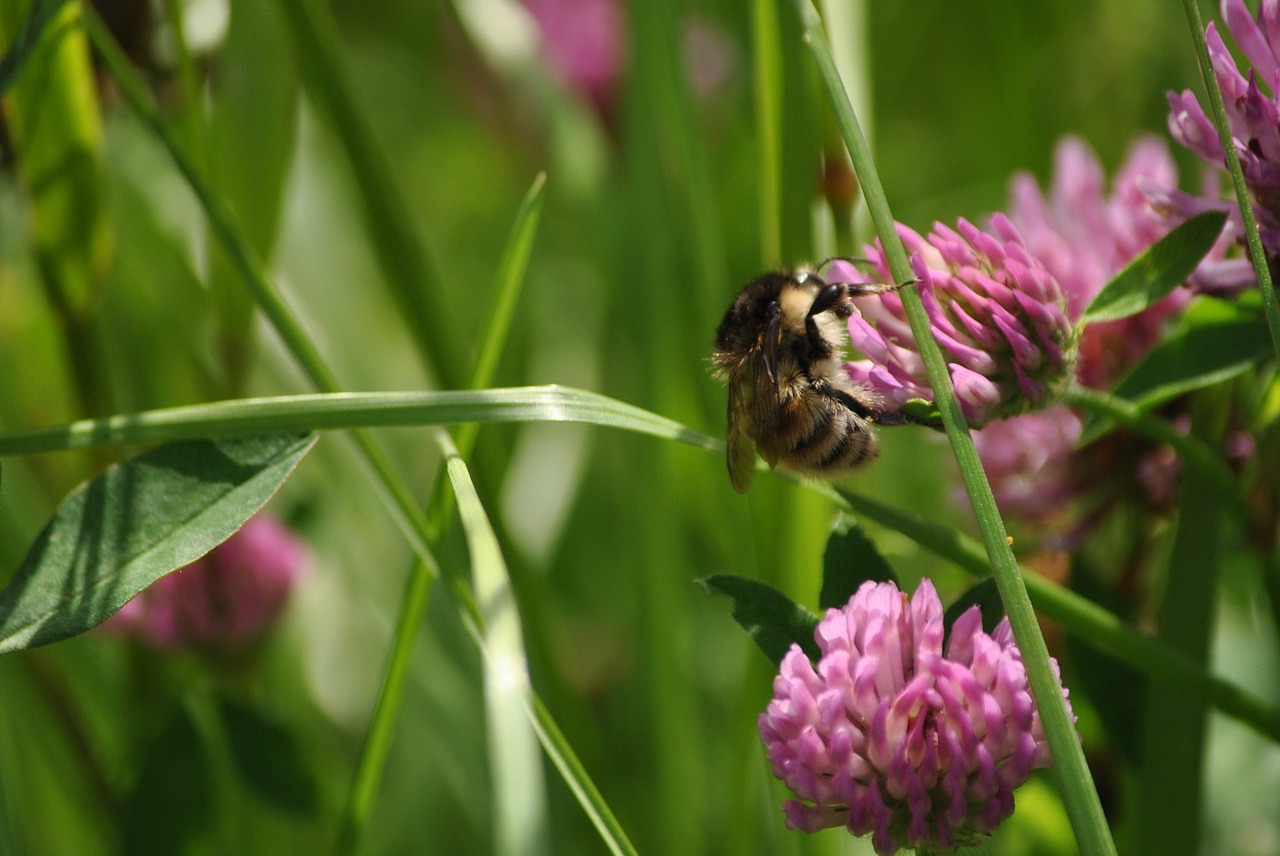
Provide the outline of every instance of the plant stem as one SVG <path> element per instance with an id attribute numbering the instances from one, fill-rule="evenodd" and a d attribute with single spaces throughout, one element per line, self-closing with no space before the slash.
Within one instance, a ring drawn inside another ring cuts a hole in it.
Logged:
<path id="1" fill-rule="evenodd" d="M 921 298 L 915 288 L 907 287 L 899 292 L 928 375 L 947 434 L 980 529 L 984 545 L 1027 671 L 1032 690 L 1060 776 L 1064 802 L 1083 854 L 1116 854 L 1115 846 L 1075 730 L 1050 663 L 1050 657 L 984 471 L 955 394 L 945 360 L 933 336 Z M 892 273 L 898 282 L 909 282 L 914 277 L 867 146 L 832 59 L 820 19 L 810 0 L 796 0 L 808 41 L 834 109 Z"/>

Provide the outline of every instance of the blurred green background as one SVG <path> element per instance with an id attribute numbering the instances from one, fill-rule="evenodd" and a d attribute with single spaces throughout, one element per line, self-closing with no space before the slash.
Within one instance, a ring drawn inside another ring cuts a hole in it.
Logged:
<path id="1" fill-rule="evenodd" d="M 337 132 L 322 72 L 300 60 L 291 0 L 180 0 L 98 4 L 157 94 L 167 118 L 268 263 L 273 276 L 348 390 L 449 388 L 465 382 L 513 214 L 537 172 L 547 172 L 546 202 L 532 264 L 495 386 L 560 383 L 602 392 L 719 436 L 726 394 L 707 372 L 713 330 L 736 289 L 764 269 L 858 250 L 823 225 L 823 159 L 834 138 L 791 4 L 780 3 L 784 81 L 781 257 L 763 250 L 750 5 L 736 0 L 637 0 L 624 8 L 623 72 L 594 102 L 560 80 L 526 39 L 537 31 L 521 6 L 494 0 L 333 2 L 330 63 L 349 82 L 372 148 L 354 157 Z M 810 838 L 783 830 L 783 790 L 768 773 L 755 723 L 770 694 L 771 667 L 696 579 L 722 571 L 760 578 L 812 606 L 833 507 L 794 484 L 762 476 L 747 499 L 735 495 L 718 456 L 629 434 L 567 425 L 486 426 L 472 469 L 513 571 L 536 687 L 641 853 L 870 853 L 838 831 Z M 156 654 L 99 634 L 0 659 L 0 850 L 7 853 L 117 853 L 127 845 L 201 853 L 317 852 L 330 844 L 375 697 L 412 554 L 342 435 L 327 435 L 271 506 L 309 542 L 310 567 L 279 630 L 249 659 Z M 829 4 L 866 32 L 837 31 L 870 96 L 866 125 L 896 218 L 917 228 L 1001 209 L 1015 170 L 1047 177 L 1056 140 L 1080 133 L 1112 169 L 1138 134 L 1164 135 L 1166 90 L 1199 86 L 1180 6 L 1152 0 L 970 4 L 923 2 Z M 87 319 L 101 375 L 81 384 L 40 272 L 22 153 L 9 147 L 0 189 L 0 418 L 6 430 L 236 395 L 310 391 L 269 330 L 250 318 L 245 294 L 166 153 L 101 71 L 80 80 L 100 105 L 102 132 L 91 187 L 101 214 L 86 226 L 108 246 Z M 361 853 L 484 853 L 493 848 L 478 654 L 447 594 L 437 592 L 422 630 L 388 766 Z M 1280 813 L 1266 801 L 1280 783 L 1280 755 L 1224 723 L 1215 732 L 1205 853 L 1262 854 L 1280 851 Z M 852 487 L 967 529 L 945 443 L 910 429 L 882 432 L 883 458 Z M 5 460 L 0 505 L 0 571 L 9 575 L 62 495 L 106 462 L 101 456 L 60 454 Z M 265 790 L 246 786 L 221 755 L 210 711 L 232 698 L 281 731 L 302 777 Z M 1049 775 L 1019 791 L 1020 812 L 986 846 L 986 853 L 1074 853 Z M 366 217 L 360 171 L 381 168 L 407 217 L 415 258 L 379 256 L 380 226 Z M 554 853 L 603 853 L 603 845 L 551 767 L 546 777 Z M 948 601 L 968 580 L 895 533 L 869 528 L 908 586 L 929 573 Z M 438 448 L 418 430 L 380 432 L 403 475 L 426 502 L 439 464 Z M 1247 591 L 1227 601 L 1223 648 L 1240 682 L 1275 673 L 1273 644 L 1249 662 L 1231 644 L 1235 614 L 1252 635 Z M 429 327 L 422 330 L 386 286 L 407 270 L 432 286 Z M 211 758 L 207 780 L 180 775 L 191 756 Z M 288 806 L 280 792 L 314 786 L 313 804 Z M 451 533 L 440 552 L 463 568 L 465 546 Z M 1197 182 L 1194 160 L 1177 151 L 1187 187 Z M 1123 782 L 1103 798 L 1122 816 Z M 169 15 L 182 14 L 186 62 Z M 1256 776 L 1230 775 L 1241 756 Z"/>

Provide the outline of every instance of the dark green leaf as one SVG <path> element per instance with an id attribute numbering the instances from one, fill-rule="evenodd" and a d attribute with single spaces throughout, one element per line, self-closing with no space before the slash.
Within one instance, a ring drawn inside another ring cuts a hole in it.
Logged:
<path id="1" fill-rule="evenodd" d="M 1084 313 L 1080 323 L 1114 320 L 1137 314 L 1166 296 L 1188 278 L 1211 248 L 1221 231 L 1226 217 L 1223 211 L 1209 211 L 1190 218 L 1136 258 L 1102 289 Z"/>
<path id="2" fill-rule="evenodd" d="M 1171 337 L 1151 351 L 1115 388 L 1114 395 L 1132 401 L 1144 410 L 1155 407 L 1178 396 L 1228 380 L 1247 371 L 1269 355 L 1271 346 L 1267 325 L 1262 318 L 1219 308 L 1211 301 L 1205 311 L 1192 315 Z M 1088 424 L 1081 442 L 1086 443 L 1102 435 L 1111 425 L 1110 420 L 1095 419 Z"/>
<path id="3" fill-rule="evenodd" d="M 710 592 L 729 596 L 734 601 L 733 617 L 748 633 L 774 665 L 779 665 L 793 642 L 799 644 L 811 661 L 817 662 L 821 654 L 813 635 L 819 619 L 816 615 L 791 600 L 778 590 L 757 581 L 734 575 L 718 574 L 704 579 L 703 584 Z"/>
<path id="4" fill-rule="evenodd" d="M 1066 643 L 1071 672 L 1069 684 L 1073 694 L 1079 691 L 1086 696 L 1102 722 L 1108 743 L 1132 764 L 1140 764 L 1144 713 L 1150 679 L 1145 673 L 1099 650 L 1091 640 L 1077 633 L 1067 632 Z M 1125 605 L 1117 594 L 1099 581 L 1099 572 L 1086 560 L 1076 555 L 1072 561 L 1070 576 L 1071 589 L 1077 594 L 1119 615 L 1126 615 Z"/>
<path id="5" fill-rule="evenodd" d="M 1154 406 L 1178 396 L 1237 376 L 1255 365 L 1269 353 L 1270 341 L 1266 323 L 1261 318 L 1210 325 L 1189 327 L 1157 347 L 1116 386 L 1115 394 L 1145 407 Z"/>
<path id="6" fill-rule="evenodd" d="M 819 603 L 821 609 L 843 607 L 862 583 L 871 580 L 882 582 L 890 581 L 899 584 L 896 574 L 858 525 L 847 517 L 840 517 L 827 543 L 824 555 L 823 583 Z"/>
<path id="7" fill-rule="evenodd" d="M 0 653 L 54 642 L 84 632 L 109 617 L 154 580 L 197 559 L 232 534 L 267 501 L 313 444 L 315 435 L 286 435 L 250 439 L 189 442 L 164 446 L 114 466 L 71 493 L 36 540 L 24 562 L 0 596 Z"/>
<path id="8" fill-rule="evenodd" d="M 949 641 L 952 628 L 956 620 L 972 606 L 977 605 L 981 608 L 983 630 L 990 635 L 1004 615 L 1004 606 L 994 577 L 987 577 L 977 582 L 956 599 L 946 611 L 944 617 L 944 652 Z"/>
<path id="9" fill-rule="evenodd" d="M 123 845 L 121 852 L 135 854 L 179 854 L 188 852 L 188 846 L 206 831 L 215 815 L 214 806 L 215 791 L 207 752 L 200 733 L 184 707 L 175 708 L 164 731 L 146 742 L 142 748 L 143 761 L 134 788 L 125 805 L 122 821 Z"/>
<path id="10" fill-rule="evenodd" d="M 318 807 L 317 783 L 314 774 L 292 733 L 282 724 L 261 711 L 224 696 L 218 700 L 218 706 L 235 765 L 247 785 L 260 796 L 282 810 L 296 814 L 311 817 L 316 814 Z"/>

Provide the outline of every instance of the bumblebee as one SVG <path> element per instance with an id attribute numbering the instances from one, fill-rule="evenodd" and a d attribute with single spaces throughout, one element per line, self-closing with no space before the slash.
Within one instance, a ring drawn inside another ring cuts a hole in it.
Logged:
<path id="1" fill-rule="evenodd" d="M 754 477 L 756 450 L 772 468 L 779 466 L 813 477 L 841 478 L 878 455 L 879 447 L 871 423 L 898 423 L 897 414 L 883 412 L 878 395 L 851 380 L 842 365 L 848 335 L 846 320 L 852 313 L 854 298 L 898 289 L 898 285 L 827 283 L 817 272 L 804 268 L 765 274 L 742 288 L 719 325 L 713 356 L 714 374 L 728 383 L 727 436 L 727 464 L 732 484 L 739 493 L 747 493 Z"/>

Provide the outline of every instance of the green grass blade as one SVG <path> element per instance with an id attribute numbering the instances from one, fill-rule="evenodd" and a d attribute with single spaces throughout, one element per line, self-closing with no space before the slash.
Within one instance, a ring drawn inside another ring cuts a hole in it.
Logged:
<path id="1" fill-rule="evenodd" d="M 496 852 L 505 856 L 535 856 L 549 851 L 547 804 L 538 738 L 533 726 L 530 679 L 517 604 L 499 543 L 461 455 L 444 433 L 439 434 L 470 554 L 474 592 L 484 621 L 478 629 L 483 656 L 486 721 L 495 821 Z"/>
<path id="2" fill-rule="evenodd" d="M 753 0 L 751 11 L 753 59 L 752 77 L 755 112 L 758 176 L 761 264 L 766 269 L 782 264 L 781 196 L 782 192 L 782 108 L 784 86 L 780 29 L 777 6 L 774 0 Z"/>
<path id="3" fill-rule="evenodd" d="M 1249 193 L 1235 148 L 1222 97 L 1208 52 L 1203 23 L 1195 0 L 1182 0 L 1210 106 L 1209 114 L 1218 132 L 1235 192 L 1247 243 L 1248 254 L 1252 261 L 1268 324 L 1275 354 L 1280 360 L 1280 306 L 1276 294 Z"/>
<path id="4" fill-rule="evenodd" d="M 638 852 L 629 840 L 621 826 L 594 784 L 542 701 L 535 693 L 533 697 L 534 708 L 533 713 L 538 733 L 544 749 L 586 813 L 603 841 L 614 856 L 637 856 Z"/>
<path id="5" fill-rule="evenodd" d="M 353 87 L 342 61 L 344 51 L 336 21 L 328 4 L 309 0 L 279 0 L 278 4 L 288 20 L 305 88 L 343 147 L 360 196 L 367 234 L 374 248 L 377 262 L 396 302 L 404 313 L 413 340 L 444 388 L 459 388 L 465 383 L 464 344 L 441 299 L 441 284 L 423 243 L 419 238 L 400 185 L 353 95 Z"/>
<path id="6" fill-rule="evenodd" d="M 967 492 L 1024 662 L 1062 785 L 1064 803 L 1083 853 L 1115 854 L 1115 846 L 1074 727 L 1060 694 L 1059 684 L 1050 667 L 1049 654 L 968 427 L 960 409 L 945 361 L 933 337 L 924 307 L 916 288 L 905 288 L 900 292 Z M 893 276 L 899 282 L 911 281 L 912 273 L 870 153 L 835 66 L 818 13 L 809 0 L 795 0 L 808 41 L 852 159 Z"/>
<path id="7" fill-rule="evenodd" d="M 81 3 L 57 4 L 42 0 L 32 5 L 32 16 L 51 16 L 34 41 L 6 102 L 5 121 L 14 172 L 25 197 L 29 227 L 28 237 L 48 299 L 58 319 L 81 409 L 88 414 L 110 413 L 110 386 L 96 314 L 99 296 L 112 262 L 115 240 L 105 196 L 101 157 L 102 127 L 93 70 L 82 30 L 77 25 L 83 12 Z M 23 3 L 0 4 L 0 42 L 11 34 L 20 39 L 32 19 L 21 15 Z"/>
<path id="8" fill-rule="evenodd" d="M 0 98 L 7 94 L 31 57 L 43 31 L 58 14 L 66 0 L 32 0 L 20 26 L 17 27 L 12 38 L 7 40 L 6 51 L 0 62 Z M 10 11 L 18 11 L 19 7 L 15 4 Z"/>

